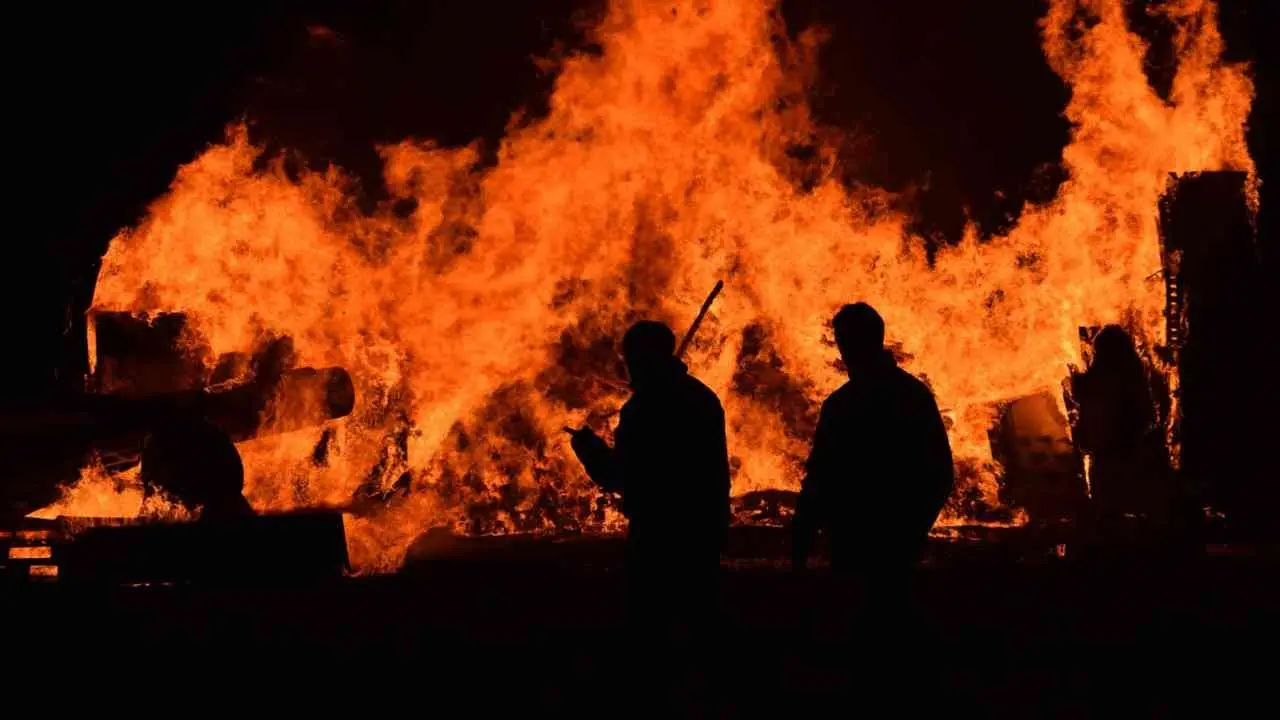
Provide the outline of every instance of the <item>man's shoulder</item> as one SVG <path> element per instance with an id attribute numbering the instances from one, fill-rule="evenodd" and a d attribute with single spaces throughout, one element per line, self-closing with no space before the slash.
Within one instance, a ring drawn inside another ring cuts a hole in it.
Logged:
<path id="1" fill-rule="evenodd" d="M 910 390 L 911 392 L 922 393 L 932 396 L 932 392 L 928 385 L 922 380 L 913 374 L 898 366 L 896 370 L 897 379 L 900 384 Z"/>
<path id="2" fill-rule="evenodd" d="M 722 404 L 717 394 L 709 387 L 699 379 L 690 374 L 684 376 L 682 384 L 684 392 L 696 402 L 709 408 L 713 407 L 722 411 Z"/>
<path id="3" fill-rule="evenodd" d="M 928 385 L 910 373 L 900 368 L 894 368 L 891 374 L 869 384 L 847 381 L 827 397 L 823 404 L 823 409 L 837 411 L 848 408 L 861 406 L 869 402 L 873 403 L 892 398 L 906 399 L 917 402 L 934 402 L 934 396 Z"/>
<path id="4" fill-rule="evenodd" d="M 858 387 L 853 383 L 849 381 L 845 381 L 842 385 L 830 394 L 823 403 L 824 407 L 829 406 L 838 406 L 857 401 Z"/>
<path id="5" fill-rule="evenodd" d="M 822 402 L 820 416 L 828 418 L 829 421 L 858 412 L 864 404 L 858 388 L 854 383 L 846 381 Z"/>
<path id="6" fill-rule="evenodd" d="M 932 390 L 927 383 L 905 370 L 897 368 L 898 375 L 897 382 L 900 394 L 911 402 L 914 407 L 929 408 L 936 406 L 936 398 Z"/>
<path id="7" fill-rule="evenodd" d="M 668 412 L 675 408 L 696 409 L 723 414 L 723 407 L 719 398 L 713 390 L 692 375 L 684 375 L 677 381 L 662 389 L 656 389 L 650 392 L 633 394 L 624 404 L 622 408 L 623 415 L 646 415 L 651 412 Z"/>

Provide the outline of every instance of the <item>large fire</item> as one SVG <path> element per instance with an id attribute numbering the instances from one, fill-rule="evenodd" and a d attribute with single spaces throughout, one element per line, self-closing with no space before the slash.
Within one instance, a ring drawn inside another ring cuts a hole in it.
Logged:
<path id="1" fill-rule="evenodd" d="M 381 149 L 393 202 L 369 215 L 356 209 L 341 170 L 292 176 L 252 144 L 241 126 L 182 169 L 140 225 L 115 237 L 106 256 L 93 303 L 97 309 L 186 312 L 216 353 L 251 349 L 269 335 L 291 335 L 301 364 L 349 368 L 359 395 L 354 414 L 329 426 L 244 442 L 248 497 L 259 510 L 349 504 L 359 488 L 399 489 L 350 519 L 352 560 L 365 569 L 397 566 L 412 539 L 431 525 L 454 524 L 469 532 L 612 528 L 620 522 L 573 461 L 560 427 L 586 423 L 605 431 L 626 395 L 612 343 L 632 320 L 647 315 L 683 330 L 716 280 L 727 284 L 687 357 L 693 370 L 720 394 L 728 414 L 735 493 L 798 487 L 818 402 L 841 382 L 826 324 L 839 304 L 862 299 L 880 309 L 908 370 L 928 379 L 947 418 L 964 488 L 995 504 L 998 472 L 987 438 L 999 402 L 1044 391 L 1058 394 L 1069 363 L 1080 363 L 1079 326 L 1124 321 L 1151 344 L 1164 333 L 1156 204 L 1171 172 L 1253 167 L 1242 134 L 1253 91 L 1244 67 L 1225 64 L 1211 0 L 1171 0 L 1155 10 L 1175 22 L 1178 68 L 1169 99 L 1160 98 L 1143 75 L 1144 42 L 1127 27 L 1123 0 L 1052 0 L 1042 26 L 1044 54 L 1073 92 L 1066 113 L 1075 128 L 1061 160 L 1068 177 L 1051 203 L 1026 208 L 1008 235 L 980 241 L 975 230 L 931 259 L 883 193 L 842 187 L 826 150 L 802 168 L 786 149 L 818 137 L 802 98 L 812 74 L 816 34 L 788 42 L 770 0 L 669 3 L 614 0 L 594 35 L 604 52 L 563 61 L 545 119 L 511 125 L 494 166 L 478 168 L 478 151 L 408 141 Z"/>

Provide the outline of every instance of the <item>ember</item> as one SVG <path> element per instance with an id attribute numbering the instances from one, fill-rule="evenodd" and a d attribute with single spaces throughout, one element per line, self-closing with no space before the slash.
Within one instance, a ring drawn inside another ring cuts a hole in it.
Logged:
<path id="1" fill-rule="evenodd" d="M 1143 72 L 1144 43 L 1126 25 L 1123 0 L 1053 0 L 1042 23 L 1043 53 L 1073 91 L 1066 113 L 1075 129 L 1061 160 L 1068 177 L 1051 203 L 1024 208 L 1017 226 L 982 243 L 972 228 L 960 244 L 929 254 L 882 192 L 841 186 L 823 149 L 799 172 L 787 148 L 815 142 L 817 132 L 796 92 L 813 68 L 817 36 L 806 32 L 779 49 L 780 22 L 768 0 L 728 0 L 689 10 L 615 0 L 593 35 L 603 52 L 564 59 L 545 120 L 512 126 L 492 167 L 478 168 L 479 150 L 408 141 L 379 149 L 394 200 L 370 214 L 357 211 L 341 171 L 290 174 L 234 124 L 225 140 L 183 167 L 141 224 L 116 236 L 101 268 L 94 311 L 184 314 L 210 357 L 251 351 L 269 337 L 291 337 L 299 365 L 348 370 L 357 404 L 347 419 L 242 442 L 248 500 L 260 510 L 349 505 L 358 496 L 366 501 L 347 526 L 352 562 L 362 569 L 394 568 L 425 527 L 447 525 L 473 532 L 617 528 L 620 515 L 582 476 L 560 427 L 589 425 L 603 432 L 625 396 L 612 340 L 641 315 L 684 328 L 717 278 L 726 284 L 686 357 L 726 405 L 734 494 L 797 489 L 819 401 L 842 380 L 823 324 L 842 303 L 865 299 L 881 311 L 907 370 L 928 380 L 947 418 L 962 485 L 944 520 L 955 523 L 1004 504 L 988 435 L 1002 406 L 1033 395 L 1059 401 L 1068 366 L 1081 364 L 1078 328 L 1123 323 L 1149 348 L 1165 344 L 1165 288 L 1156 207 L 1171 172 L 1253 168 L 1242 134 L 1253 91 L 1243 67 L 1224 64 L 1212 1 L 1190 0 L 1160 6 L 1177 29 L 1178 66 L 1167 102 L 1151 89 Z M 65 514 L 137 513 L 137 488 L 89 468 L 56 511 Z M 288 408 L 276 407 L 272 421 L 293 428 Z"/>

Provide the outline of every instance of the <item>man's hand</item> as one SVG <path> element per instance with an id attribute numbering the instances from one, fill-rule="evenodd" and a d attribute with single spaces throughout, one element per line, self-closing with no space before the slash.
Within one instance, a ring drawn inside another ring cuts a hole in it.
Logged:
<path id="1" fill-rule="evenodd" d="M 565 431 L 571 434 L 571 447 L 589 476 L 603 489 L 610 492 L 622 492 L 622 477 L 616 462 L 613 450 L 589 428 L 574 429 L 566 427 Z"/>

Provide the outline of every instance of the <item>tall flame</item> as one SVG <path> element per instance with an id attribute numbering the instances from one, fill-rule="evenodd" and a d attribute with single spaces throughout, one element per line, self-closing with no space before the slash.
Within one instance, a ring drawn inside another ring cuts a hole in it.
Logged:
<path id="1" fill-rule="evenodd" d="M 393 202 L 368 215 L 355 208 L 340 170 L 288 176 L 279 161 L 265 162 L 241 126 L 182 169 L 140 225 L 113 238 L 93 300 L 97 309 L 186 312 L 216 352 L 245 351 L 267 334 L 293 336 L 301 363 L 349 368 L 360 394 L 356 412 L 327 430 L 327 460 L 313 459 L 321 428 L 243 443 L 249 499 L 259 509 L 345 503 L 361 485 L 410 484 L 408 493 L 349 523 L 353 558 L 362 568 L 395 567 L 412 539 L 428 525 L 456 522 L 473 532 L 611 526 L 618 521 L 580 472 L 557 428 L 584 421 L 603 429 L 622 400 L 612 343 L 632 320 L 649 315 L 683 328 L 717 278 L 728 283 L 690 352 L 690 366 L 724 399 L 736 492 L 798 486 L 818 402 L 841 382 L 826 326 L 839 304 L 862 299 L 880 309 L 908 370 L 927 378 L 943 406 L 966 484 L 993 499 L 997 471 L 986 437 L 998 402 L 1059 387 L 1068 363 L 1079 362 L 1078 327 L 1125 320 L 1150 343 L 1162 338 L 1156 203 L 1170 172 L 1253 167 L 1242 133 L 1253 90 L 1244 68 L 1225 64 L 1212 1 L 1175 0 L 1158 9 L 1176 24 L 1179 65 L 1169 100 L 1159 98 L 1143 74 L 1144 42 L 1126 26 L 1123 0 L 1053 0 L 1042 23 L 1044 55 L 1073 91 L 1066 113 L 1075 129 L 1061 160 L 1068 177 L 1051 203 L 1027 207 L 1010 233 L 981 242 L 974 229 L 930 259 L 883 193 L 843 188 L 825 151 L 806 169 L 787 158 L 787 147 L 816 136 L 802 97 L 813 68 L 815 34 L 778 46 L 782 23 L 770 0 L 671 3 L 615 0 L 594 34 L 603 52 L 564 60 L 544 119 L 511 126 L 492 167 L 478 168 L 478 151 L 409 141 L 380 149 Z"/>

